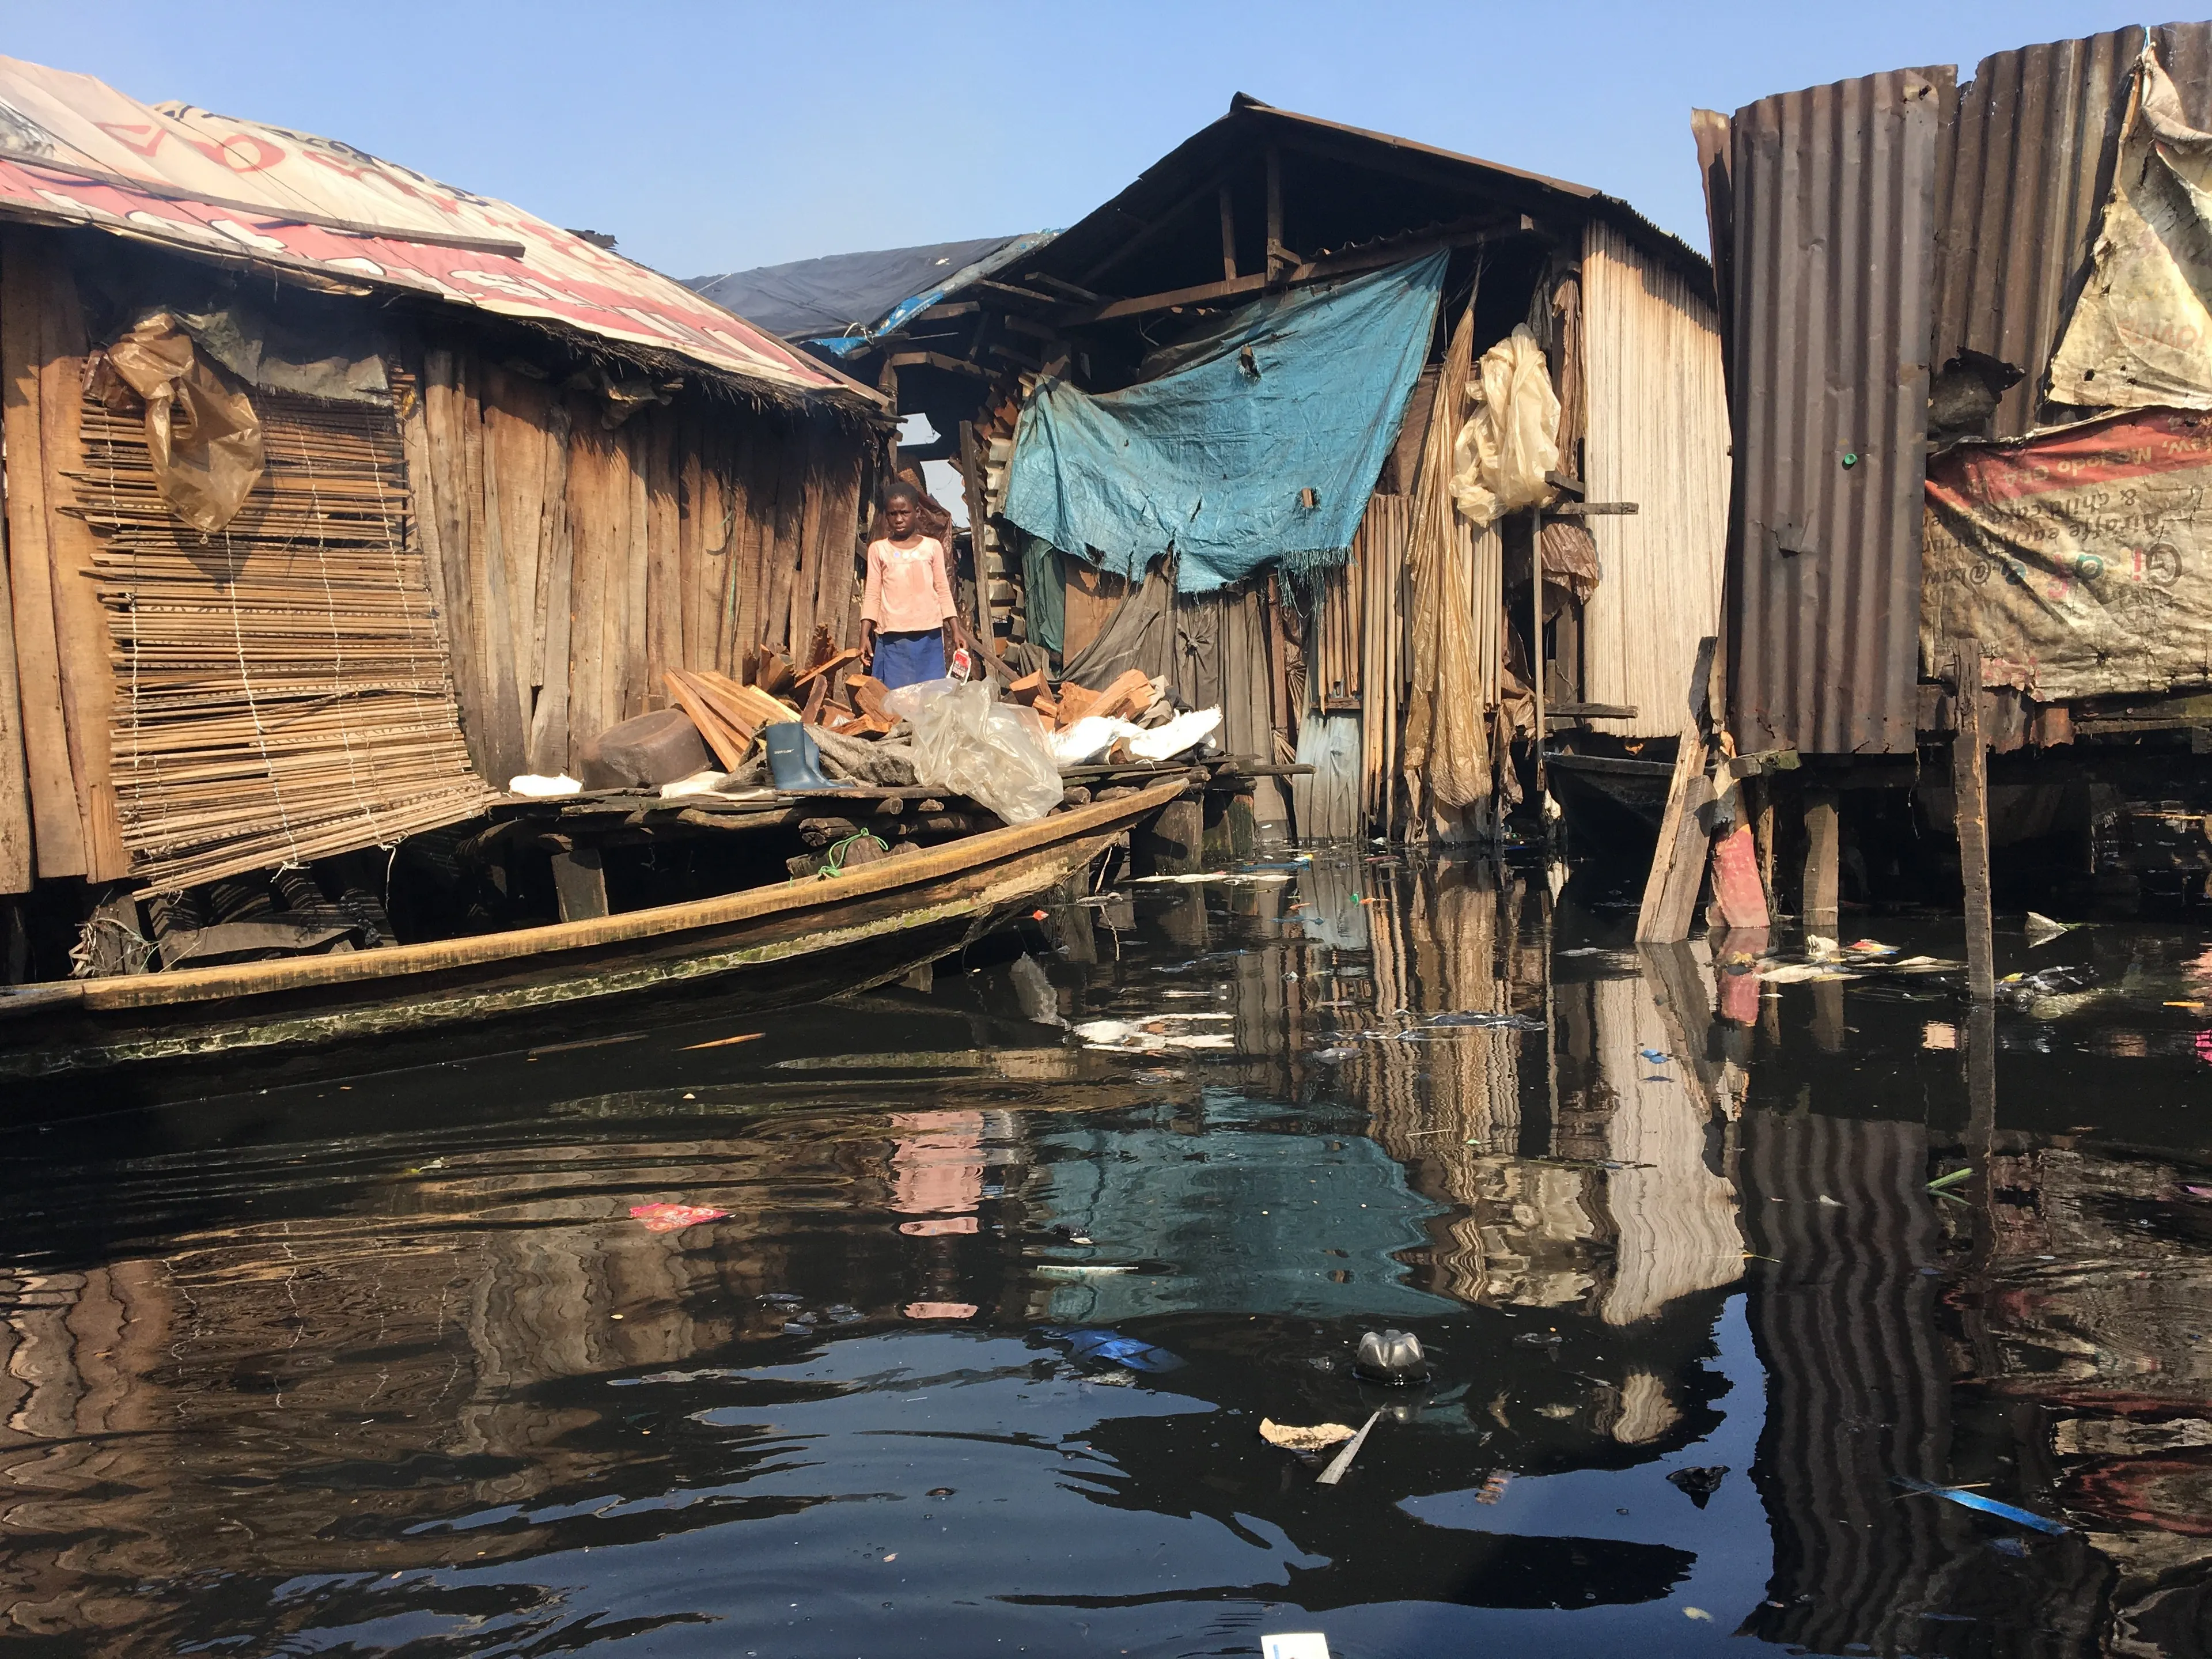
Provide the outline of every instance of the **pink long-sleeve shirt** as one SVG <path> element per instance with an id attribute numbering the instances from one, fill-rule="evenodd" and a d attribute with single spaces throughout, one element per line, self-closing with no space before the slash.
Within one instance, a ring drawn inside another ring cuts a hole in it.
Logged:
<path id="1" fill-rule="evenodd" d="M 885 633 L 915 633 L 937 630 L 957 612 L 945 570 L 945 549 L 936 538 L 922 536 L 914 547 L 902 549 L 886 539 L 874 540 L 867 549 L 867 574 L 861 617 Z"/>

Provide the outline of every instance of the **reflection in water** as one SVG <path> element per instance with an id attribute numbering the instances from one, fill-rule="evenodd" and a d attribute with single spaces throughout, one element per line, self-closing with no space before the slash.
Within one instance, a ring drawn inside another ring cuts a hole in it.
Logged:
<path id="1" fill-rule="evenodd" d="M 2200 1166 L 2205 1045 L 2190 1004 L 2203 939 L 2089 929 L 2059 945 L 2094 993 L 1972 1017 L 1940 977 L 1767 986 L 1741 969 L 1763 941 L 1634 951 L 1625 909 L 1582 906 L 1534 872 L 1376 856 L 1056 906 L 1026 956 L 779 1020 L 757 1044 L 693 1050 L 728 1020 L 641 1027 L 607 1041 L 105 1111 L 35 1128 L 0 1182 L 0 1630 L 67 1652 L 500 1652 L 1253 1651 L 1262 1631 L 1323 1627 L 1339 1654 L 1704 1649 L 1741 1638 L 1831 1654 L 2190 1654 L 2212 1629 L 2212 1175 Z M 1259 1438 L 1256 1424 L 1361 1420 L 1385 1413 L 1343 1486 Z M 1434 1382 L 1393 1395 L 1351 1375 L 1358 1334 L 1389 1323 L 1422 1337 Z M 1093 1021 L 1231 1033 L 1228 1048 L 1088 1049 L 1076 1029 Z M 1972 1488 L 2069 1525 L 2054 1539 L 1899 1487 L 1899 1478 Z M 672 1201 L 727 1215 L 656 1234 L 630 1208 Z"/>

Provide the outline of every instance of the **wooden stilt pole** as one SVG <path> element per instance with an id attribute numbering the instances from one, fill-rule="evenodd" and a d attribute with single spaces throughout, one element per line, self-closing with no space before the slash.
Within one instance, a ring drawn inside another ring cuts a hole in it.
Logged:
<path id="1" fill-rule="evenodd" d="M 1955 813 L 1964 888 L 1969 994 L 1978 1002 L 1995 997 L 1993 933 L 1990 866 L 1986 749 L 1981 730 L 1981 654 L 1977 640 L 1956 641 L 1957 719 L 1951 754 Z"/>
<path id="2" fill-rule="evenodd" d="M 1839 819 L 1837 795 L 1832 790 L 1806 790 L 1802 801 L 1805 848 L 1802 904 L 1803 925 L 1807 933 L 1834 938 L 1838 927 L 1840 848 Z"/>

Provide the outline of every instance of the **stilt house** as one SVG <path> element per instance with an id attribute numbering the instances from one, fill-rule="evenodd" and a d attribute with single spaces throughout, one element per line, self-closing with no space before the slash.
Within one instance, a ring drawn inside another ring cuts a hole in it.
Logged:
<path id="1" fill-rule="evenodd" d="M 927 412 L 962 471 L 981 568 L 979 622 L 1016 664 L 1095 686 L 1133 665 L 1167 678 L 1185 702 L 1224 708 L 1224 746 L 1251 772 L 1258 823 L 1291 828 L 1291 791 L 1275 773 L 1303 762 L 1295 828 L 1305 834 L 1489 835 L 1521 792 L 1536 729 L 1632 769 L 1645 740 L 1678 733 L 1689 664 L 1717 622 L 1727 506 L 1726 407 L 1709 265 L 1623 203 L 1586 187 L 1273 108 L 1240 94 L 1230 110 L 1078 223 L 944 296 L 900 311 L 836 360 L 892 374 L 902 413 Z M 1470 482 L 1468 385 L 1484 357 L 1522 330 L 1548 459 L 1528 498 L 1475 523 L 1455 503 L 1452 478 Z"/>
<path id="2" fill-rule="evenodd" d="M 568 770 L 580 741 L 659 704 L 665 668 L 732 668 L 750 647 L 804 649 L 817 631 L 852 633 L 860 509 L 890 431 L 881 396 L 613 251 L 611 238 L 570 231 L 332 141 L 178 105 L 146 107 L 92 78 L 0 58 L 0 385 L 4 385 L 6 580 L 0 586 L 0 885 L 11 980 L 69 971 L 39 940 L 67 936 L 108 894 L 160 894 L 389 848 L 408 835 L 472 817 L 516 775 Z"/>
<path id="3" fill-rule="evenodd" d="M 2050 878 L 2116 896 L 2197 885 L 2212 864 L 2203 813 L 2212 800 L 2212 541 L 2204 500 L 2212 460 L 2212 340 L 2202 192 L 2212 178 L 2212 24 L 2141 27 L 1993 54 L 1961 85 L 1954 65 L 1900 70 L 1776 96 L 1695 121 L 1730 350 L 1735 444 L 1723 708 L 1736 750 L 1797 753 L 1804 764 L 1772 780 L 1761 819 L 1771 868 L 1779 841 L 1785 896 L 1825 933 L 1843 896 L 1942 896 L 1952 871 L 1910 848 L 1922 825 L 1990 844 L 2051 903 Z"/>

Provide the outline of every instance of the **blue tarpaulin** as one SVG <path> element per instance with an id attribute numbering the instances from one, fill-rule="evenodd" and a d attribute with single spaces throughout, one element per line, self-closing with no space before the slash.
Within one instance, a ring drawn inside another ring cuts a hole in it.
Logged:
<path id="1" fill-rule="evenodd" d="M 1277 560 L 1304 569 L 1343 562 L 1430 345 L 1448 255 L 1440 253 L 1375 273 L 1268 296 L 1233 313 L 1216 331 L 1174 349 L 1173 366 L 1132 387 L 1094 396 L 1054 378 L 1041 382 L 1021 414 L 1005 513 L 1016 525 L 1070 552 L 1091 550 L 1105 568 L 1134 579 L 1172 545 L 1181 592 L 1218 590 Z"/>

